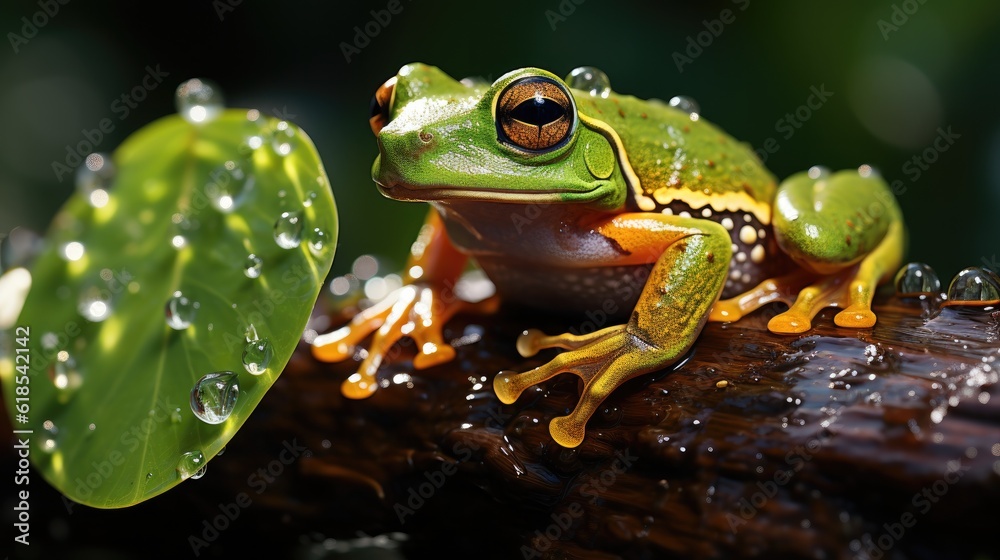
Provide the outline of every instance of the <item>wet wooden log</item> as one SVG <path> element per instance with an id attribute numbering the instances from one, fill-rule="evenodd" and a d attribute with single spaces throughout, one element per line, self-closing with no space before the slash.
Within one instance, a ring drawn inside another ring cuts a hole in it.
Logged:
<path id="1" fill-rule="evenodd" d="M 834 327 L 832 309 L 820 313 L 811 332 L 798 336 L 772 335 L 765 324 L 777 309 L 763 310 L 733 324 L 709 324 L 689 356 L 675 368 L 634 380 L 613 394 L 589 423 L 586 440 L 578 449 L 562 449 L 548 437 L 547 422 L 576 405 L 578 379 L 565 374 L 527 393 L 511 406 L 501 404 L 492 392 L 491 379 L 501 369 L 525 370 L 547 361 L 555 351 L 524 360 L 513 349 L 518 332 L 529 326 L 560 333 L 580 320 L 505 310 L 493 317 L 457 317 L 445 333 L 461 342 L 454 362 L 420 372 L 411 369 L 408 348 L 379 373 L 385 386 L 364 402 L 343 399 L 338 388 L 356 364 L 320 364 L 312 359 L 305 344 L 224 455 L 213 460 L 205 477 L 130 511 L 141 518 L 171 507 L 201 513 L 180 519 L 171 542 L 182 546 L 241 491 L 253 502 L 206 550 L 259 552 L 262 540 L 280 548 L 338 549 L 359 535 L 405 534 L 400 550 L 387 557 L 580 558 L 995 558 L 1000 483 L 1000 311 L 948 308 L 938 313 L 932 302 L 881 296 L 877 306 L 878 324 L 867 331 Z M 88 510 L 70 520 L 76 528 L 104 523 L 120 514 Z M 317 317 L 312 325 L 322 331 L 328 318 Z"/>

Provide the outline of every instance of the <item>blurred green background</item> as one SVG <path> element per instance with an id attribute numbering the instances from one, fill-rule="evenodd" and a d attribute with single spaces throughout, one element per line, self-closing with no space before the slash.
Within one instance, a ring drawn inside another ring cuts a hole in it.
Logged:
<path id="1" fill-rule="evenodd" d="M 869 163 L 906 188 L 899 200 L 912 233 L 908 258 L 931 263 L 946 282 L 961 268 L 1000 260 L 997 217 L 1000 206 L 1000 71 L 1000 4 L 991 1 L 946 3 L 938 0 L 808 2 L 745 0 L 719 0 L 694 3 L 587 0 L 520 0 L 501 3 L 405 0 L 398 1 L 253 3 L 239 0 L 128 3 L 70 0 L 49 18 L 37 2 L 4 2 L 0 10 L 7 42 L 0 50 L 0 120 L 8 132 L 0 136 L 0 234 L 21 226 L 41 231 L 74 187 L 71 174 L 58 179 L 53 167 L 106 118 L 114 125 L 96 144 L 99 151 L 112 151 L 128 134 L 173 110 L 173 88 L 189 77 L 206 77 L 220 84 L 230 106 L 256 107 L 268 114 L 282 113 L 303 127 L 315 141 L 330 175 L 343 222 L 333 274 L 347 272 L 353 259 L 364 252 L 390 257 L 398 266 L 424 215 L 424 207 L 382 199 L 368 175 L 376 149 L 367 121 L 369 101 L 376 87 L 405 63 L 418 60 L 436 65 L 455 77 L 475 75 L 493 79 L 518 66 L 541 66 L 562 75 L 578 65 L 594 65 L 609 73 L 614 90 L 648 98 L 685 94 L 698 100 L 704 116 L 758 149 L 774 138 L 766 164 L 780 178 L 818 163 L 837 169 Z M 149 66 L 169 75 L 128 113 L 120 97 L 141 84 Z M 815 86 L 833 94 L 796 127 L 784 117 L 806 103 Z M 366 24 L 378 33 L 346 60 L 344 48 Z M 959 135 L 943 152 L 932 149 L 941 129 Z M 392 4 L 397 11 L 385 25 L 372 22 L 371 10 L 384 10 Z M 32 35 L 21 18 L 46 22 Z M 916 164 L 928 148 L 934 163 Z"/>

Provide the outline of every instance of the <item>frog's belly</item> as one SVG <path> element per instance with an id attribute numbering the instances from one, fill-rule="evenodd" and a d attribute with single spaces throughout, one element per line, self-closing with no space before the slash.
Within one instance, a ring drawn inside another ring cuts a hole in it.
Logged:
<path id="1" fill-rule="evenodd" d="M 494 283 L 503 300 L 507 302 L 579 315 L 606 315 L 619 321 L 627 320 L 644 287 L 653 264 L 580 268 L 545 266 L 509 259 L 492 259 L 479 257 L 478 263 Z M 730 263 L 729 273 L 721 297 L 730 298 L 749 290 L 765 279 L 774 275 L 776 263 L 774 259 L 757 262 L 749 258 L 736 259 L 737 251 Z"/>
<path id="2" fill-rule="evenodd" d="M 588 310 L 593 315 L 604 316 L 618 323 L 628 318 L 640 295 L 652 265 L 595 267 L 591 268 L 576 268 L 542 267 L 516 262 L 496 260 L 480 260 L 479 264 L 494 283 L 504 302 L 573 314 L 586 315 Z"/>

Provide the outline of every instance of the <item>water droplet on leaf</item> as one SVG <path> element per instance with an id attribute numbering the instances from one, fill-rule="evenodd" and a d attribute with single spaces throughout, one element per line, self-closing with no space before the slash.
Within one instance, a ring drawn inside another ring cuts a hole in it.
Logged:
<path id="1" fill-rule="evenodd" d="M 309 239 L 309 247 L 312 253 L 316 256 L 321 256 L 326 248 L 329 236 L 324 229 L 318 227 L 313 229 Z"/>
<path id="2" fill-rule="evenodd" d="M 83 317 L 92 322 L 100 322 L 106 319 L 111 313 L 111 304 L 110 293 L 96 288 L 90 288 L 82 292 L 78 304 L 78 311 Z"/>
<path id="3" fill-rule="evenodd" d="M 597 68 L 586 66 L 573 69 L 567 77 L 566 82 L 569 87 L 580 90 L 587 91 L 590 95 L 605 98 L 609 95 L 611 90 L 610 81 L 607 75 L 602 71 Z"/>
<path id="4" fill-rule="evenodd" d="M 272 130 L 271 135 L 271 141 L 272 149 L 279 155 L 284 156 L 289 154 L 294 149 L 296 142 L 296 136 L 294 130 L 287 121 L 279 121 Z"/>
<path id="5" fill-rule="evenodd" d="M 205 186 L 205 192 L 215 208 L 220 211 L 226 213 L 231 212 L 241 204 L 253 183 L 253 176 L 245 171 L 232 161 L 228 161 L 210 173 L 210 182 Z"/>
<path id="6" fill-rule="evenodd" d="M 274 238 L 279 247 L 286 249 L 292 249 L 298 247 L 301 242 L 301 235 L 303 227 L 303 220 L 300 212 L 283 212 L 274 224 Z"/>
<path id="7" fill-rule="evenodd" d="M 109 201 L 108 192 L 111 188 L 117 174 L 117 170 L 111 159 L 107 154 L 99 153 L 92 153 L 86 157 L 84 164 L 77 168 L 75 183 L 77 189 L 88 201 L 93 207 L 103 207 Z"/>
<path id="8" fill-rule="evenodd" d="M 302 203 L 304 207 L 311 207 L 318 195 L 315 191 L 309 191 L 306 196 Z"/>
<path id="9" fill-rule="evenodd" d="M 177 470 L 182 479 L 193 478 L 200 478 L 206 465 L 206 461 L 202 452 L 200 450 L 183 453 L 177 466 Z"/>
<path id="10" fill-rule="evenodd" d="M 937 294 L 941 292 L 941 283 L 935 271 L 929 265 L 919 262 L 912 262 L 907 264 L 898 271 L 895 277 L 895 285 L 897 294 L 904 295 L 914 295 L 932 293 Z"/>
<path id="11" fill-rule="evenodd" d="M 252 279 L 257 278 L 260 276 L 263 260 L 258 256 L 250 253 L 244 262 L 244 272 L 247 277 Z"/>
<path id="12" fill-rule="evenodd" d="M 260 375 L 266 371 L 273 356 L 273 349 L 271 344 L 267 338 L 262 339 L 249 342 L 246 346 L 242 358 L 246 371 L 254 375 Z"/>
<path id="13" fill-rule="evenodd" d="M 206 374 L 196 383 L 191 392 L 190 399 L 191 409 L 198 418 L 209 424 L 218 424 L 227 420 L 234 408 L 239 396 L 239 388 L 237 374 L 231 371 L 223 371 Z"/>
<path id="14" fill-rule="evenodd" d="M 175 102 L 178 113 L 186 120 L 191 123 L 198 124 L 212 120 L 224 109 L 224 101 L 221 91 L 217 85 L 211 81 L 195 78 L 187 81 L 178 86 L 175 96 Z"/>
<path id="15" fill-rule="evenodd" d="M 173 295 L 167 302 L 165 308 L 165 313 L 166 323 L 172 328 L 176 330 L 183 330 L 189 327 L 195 318 L 200 304 L 183 295 L 181 291 L 176 291 Z"/>

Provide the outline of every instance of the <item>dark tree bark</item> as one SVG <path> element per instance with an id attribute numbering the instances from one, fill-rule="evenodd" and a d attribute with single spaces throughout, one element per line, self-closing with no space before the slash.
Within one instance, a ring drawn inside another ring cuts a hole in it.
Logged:
<path id="1" fill-rule="evenodd" d="M 457 317 L 447 328 L 453 338 L 465 338 L 455 361 L 426 371 L 412 371 L 407 348 L 379 374 L 387 385 L 363 402 L 341 398 L 339 386 L 357 364 L 319 364 L 304 345 L 224 455 L 213 460 L 205 477 L 123 513 L 78 509 L 66 522 L 77 538 L 83 528 L 182 508 L 168 543 L 183 548 L 204 529 L 200 523 L 244 491 L 253 501 L 205 551 L 316 550 L 346 546 L 359 535 L 400 533 L 401 549 L 377 557 L 406 557 L 563 558 L 997 558 L 999 548 L 992 533 L 1000 519 L 1000 363 L 1000 312 L 983 308 L 935 310 L 930 302 L 884 296 L 876 308 L 880 320 L 872 330 L 835 328 L 832 309 L 818 315 L 813 330 L 801 336 L 773 336 L 765 327 L 774 310 L 762 310 L 734 324 L 709 324 L 689 355 L 675 368 L 636 379 L 614 393 L 589 422 L 586 441 L 577 449 L 562 449 L 548 437 L 547 421 L 572 409 L 579 395 L 577 378 L 566 374 L 525 393 L 514 405 L 501 405 L 492 392 L 492 379 L 500 369 L 525 370 L 545 362 L 555 351 L 524 360 L 513 350 L 517 334 L 528 326 L 559 333 L 581 321 L 506 310 L 494 317 Z M 284 465 L 285 446 L 309 449 Z"/>

